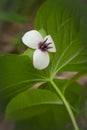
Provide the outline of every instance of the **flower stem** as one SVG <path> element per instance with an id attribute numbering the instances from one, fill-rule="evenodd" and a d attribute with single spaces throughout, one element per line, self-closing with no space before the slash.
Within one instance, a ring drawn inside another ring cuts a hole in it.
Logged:
<path id="1" fill-rule="evenodd" d="M 53 80 L 50 80 L 50 82 L 58 94 L 62 100 L 66 108 L 71 119 L 75 130 L 79 130 L 79 127 L 78 126 L 75 118 L 70 106 L 66 99 L 60 90 L 54 82 Z"/>

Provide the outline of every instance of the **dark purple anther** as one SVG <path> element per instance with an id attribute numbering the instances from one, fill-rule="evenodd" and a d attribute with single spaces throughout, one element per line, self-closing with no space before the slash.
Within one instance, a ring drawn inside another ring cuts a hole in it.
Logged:
<path id="1" fill-rule="evenodd" d="M 47 39 L 44 41 L 39 43 L 39 44 L 38 48 L 42 51 L 48 51 L 48 49 L 53 48 L 48 46 L 51 44 L 53 43 L 46 43 L 48 39 Z"/>

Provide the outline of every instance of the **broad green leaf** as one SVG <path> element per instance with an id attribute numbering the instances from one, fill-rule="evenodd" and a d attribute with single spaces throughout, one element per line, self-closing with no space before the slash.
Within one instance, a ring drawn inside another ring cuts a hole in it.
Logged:
<path id="1" fill-rule="evenodd" d="M 32 59 L 34 51 L 34 50 L 29 48 L 29 49 L 26 50 L 23 54 L 23 55 L 27 55 L 30 59 Z"/>
<path id="2" fill-rule="evenodd" d="M 87 27 L 86 23 L 87 21 L 86 16 L 87 18 L 86 9 L 87 11 L 87 6 L 82 3 L 82 1 L 76 0 L 55 0 L 55 2 L 52 0 L 47 0 L 41 7 L 38 12 L 37 15 L 35 25 L 36 29 L 39 30 L 42 28 L 49 34 L 52 36 L 56 45 L 57 51 L 54 55 L 54 57 L 52 63 L 50 64 L 50 68 L 49 70 L 50 74 L 52 77 L 57 73 L 63 71 L 80 71 L 87 70 L 87 31 Z"/>
<path id="3" fill-rule="evenodd" d="M 65 108 L 63 105 L 57 105 L 59 106 L 55 106 L 51 107 L 50 105 L 50 109 L 44 113 L 33 117 L 33 118 L 19 122 L 18 121 L 15 125 L 15 129 L 13 130 L 30 130 L 28 129 L 33 130 L 73 130 L 73 127 L 70 121 L 69 117 Z"/>
<path id="4" fill-rule="evenodd" d="M 45 80 L 44 79 L 43 74 L 44 73 L 38 70 L 34 69 L 32 62 L 28 57 L 29 56 L 23 56 L 25 55 L 20 56 L 8 54 L 9 55 L 6 55 L 0 56 L 0 114 L 5 108 L 7 103 L 15 96 L 21 92 L 22 92 L 27 89 L 31 87 L 37 82 Z"/>
<path id="5" fill-rule="evenodd" d="M 51 92 L 51 91 L 36 89 L 31 89 L 33 90 L 29 90 L 22 93 L 17 96 L 7 105 L 6 114 L 6 119 L 15 121 L 22 120 L 29 118 L 30 118 L 46 111 L 52 106 L 55 105 L 53 106 L 57 105 L 55 106 L 59 105 L 63 105 L 61 101 L 56 94 Z"/>
<path id="6" fill-rule="evenodd" d="M 43 28 L 39 30 L 39 31 L 43 37 L 43 39 L 46 35 L 46 33 L 44 29 Z"/>
<path id="7" fill-rule="evenodd" d="M 71 105 L 71 107 L 72 105 L 74 109 L 75 107 L 75 109 L 78 113 L 76 114 L 81 114 L 81 110 L 85 104 L 85 100 L 86 90 L 85 88 L 77 83 L 72 83 L 72 84 L 68 86 L 64 94 L 65 94 L 66 99 L 68 100 Z"/>
<path id="8" fill-rule="evenodd" d="M 57 79 L 54 80 L 54 81 L 58 87 L 59 89 L 60 87 L 60 89 L 65 96 L 67 100 L 71 105 L 74 111 L 78 113 L 78 114 L 82 114 L 80 113 L 79 113 L 81 109 L 85 102 L 85 99 L 86 89 L 82 86 L 74 81 L 70 82 L 72 80 Z M 41 89 L 46 89 L 56 93 L 56 91 L 55 91 L 50 83 L 46 83 L 40 86 Z"/>
<path id="9" fill-rule="evenodd" d="M 82 71 L 82 72 L 77 73 L 71 78 L 67 80 L 63 87 L 63 91 L 64 93 L 68 86 L 69 87 L 73 82 L 77 82 L 78 79 L 79 81 L 79 79 L 87 76 L 87 72 L 86 71 Z"/>
<path id="10" fill-rule="evenodd" d="M 42 90 L 42 93 L 41 90 L 29 90 L 31 91 L 27 91 L 28 95 L 27 96 L 26 92 L 25 92 L 21 94 L 16 97 L 8 104 L 7 111 L 8 116 L 10 119 L 11 121 L 13 118 L 18 121 L 15 127 L 15 130 L 24 130 L 24 128 L 34 130 L 35 128 L 40 130 L 40 129 L 44 130 L 45 129 L 53 130 L 55 127 L 55 130 L 59 129 L 61 130 L 65 129 L 66 130 L 73 130 L 72 127 L 72 125 L 68 126 L 69 120 L 68 114 L 66 110 L 66 109 L 63 104 L 58 104 L 56 105 L 55 103 L 50 105 L 44 104 L 40 102 L 41 105 L 39 107 L 34 106 L 36 105 L 39 105 L 38 102 L 47 99 L 51 99 L 53 101 L 54 98 L 52 97 L 54 93 L 52 91 L 50 94 L 52 95 L 49 95 L 49 92 L 48 90 Z M 68 89 L 65 93 L 65 95 L 67 99 L 72 106 L 72 108 L 77 115 L 79 111 L 77 108 L 81 105 L 81 101 L 80 103 L 84 90 L 85 89 L 80 86 L 81 85 L 77 85 L 77 83 L 73 83 Z M 66 82 L 64 83 L 68 82 L 63 80 L 59 80 L 59 82 L 55 80 L 55 81 L 58 86 L 61 85 L 60 88 L 63 87 L 63 83 Z M 25 104 L 28 104 L 25 106 L 31 105 L 34 103 L 36 104 L 32 107 L 34 107 L 34 110 L 31 106 L 32 111 L 31 112 L 29 108 L 27 109 L 29 110 L 25 109 L 24 110 Z M 43 88 L 47 87 L 47 84 L 44 84 L 45 87 Z M 18 109 L 23 108 L 23 111 Z M 19 122 L 19 120 L 22 120 L 23 118 L 23 121 L 21 121 Z M 47 93 L 47 96 L 44 95 L 46 95 L 45 92 Z M 28 119 L 24 121 L 25 118 L 26 119 L 26 118 Z M 30 101 L 29 99 L 28 97 L 30 97 Z M 26 101 L 23 100 L 24 98 Z M 43 106 L 46 105 L 46 107 Z M 76 92 L 75 90 L 76 87 Z M 80 113 L 81 115 L 81 110 Z M 39 91 L 39 95 L 38 93 Z M 24 102 L 28 102 L 26 103 Z M 42 108 L 41 106 L 42 104 Z M 16 109 L 15 107 L 16 105 Z M 37 104 L 36 103 L 37 101 Z"/>
<path id="11" fill-rule="evenodd" d="M 69 82 L 72 80 L 55 80 L 55 82 L 60 89 L 63 93 L 65 96 L 67 100 L 71 105 L 74 109 L 75 108 L 76 111 L 80 114 L 79 112 L 82 112 L 80 111 L 85 102 L 85 97 L 86 91 L 85 93 L 86 89 L 85 88 L 76 82 L 75 81 Z"/>

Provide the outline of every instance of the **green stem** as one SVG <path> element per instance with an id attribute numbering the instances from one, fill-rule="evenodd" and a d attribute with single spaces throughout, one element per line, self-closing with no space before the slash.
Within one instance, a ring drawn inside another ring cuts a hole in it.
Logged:
<path id="1" fill-rule="evenodd" d="M 51 83 L 58 94 L 62 100 L 66 108 L 71 119 L 74 127 L 76 129 L 74 130 L 79 130 L 79 127 L 78 126 L 75 118 L 70 106 L 66 99 L 60 90 L 56 85 L 53 80 L 50 80 Z"/>

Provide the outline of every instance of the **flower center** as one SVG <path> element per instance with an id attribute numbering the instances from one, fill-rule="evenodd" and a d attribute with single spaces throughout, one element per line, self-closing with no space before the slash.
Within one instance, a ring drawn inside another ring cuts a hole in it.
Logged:
<path id="1" fill-rule="evenodd" d="M 40 42 L 38 48 L 42 51 L 48 51 L 48 49 L 53 48 L 48 46 L 53 43 L 46 43 L 48 39 L 47 39 L 42 42 Z"/>

